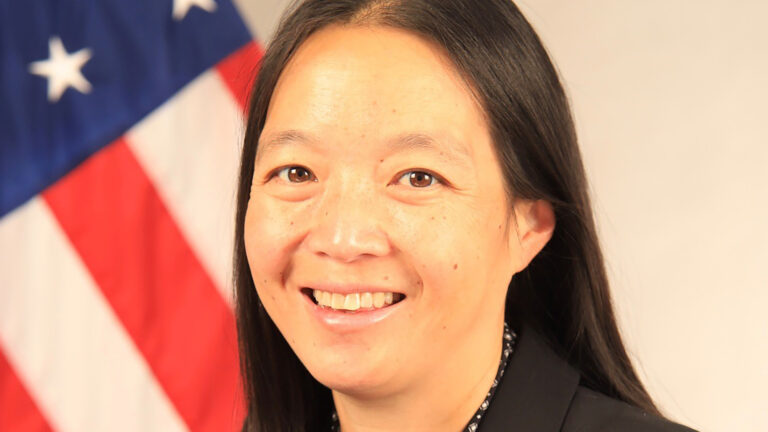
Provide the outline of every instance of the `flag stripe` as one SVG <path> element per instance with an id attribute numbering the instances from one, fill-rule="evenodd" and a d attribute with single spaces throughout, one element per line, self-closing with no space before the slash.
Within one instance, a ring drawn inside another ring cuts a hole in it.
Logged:
<path id="1" fill-rule="evenodd" d="M 243 418 L 241 389 L 239 385 L 236 336 L 233 314 L 217 291 L 212 281 L 182 235 L 152 184 L 122 137 L 103 149 L 44 192 L 43 196 L 104 295 L 191 431 L 237 430 Z"/>
<path id="2" fill-rule="evenodd" d="M 125 140 L 153 183 L 173 218 L 227 302 L 231 304 L 231 277 L 235 206 L 234 202 L 240 147 L 243 126 L 239 107 L 229 91 L 215 72 L 209 71 L 200 76 L 129 131 Z"/>
<path id="3" fill-rule="evenodd" d="M 45 432 L 52 430 L 34 402 L 13 370 L 1 348 L 0 350 L 0 395 L 0 405 L 3 413 L 0 417 L 0 431 L 12 431 Z"/>
<path id="4" fill-rule="evenodd" d="M 252 41 L 230 55 L 217 64 L 216 68 L 239 103 L 241 107 L 246 108 L 251 87 L 258 71 L 263 53 L 263 49 L 256 41 Z"/>
<path id="5" fill-rule="evenodd" d="M 186 427 L 106 301 L 48 207 L 37 196 L 0 220 L 0 245 L 10 245 L 0 249 L 0 345 L 32 398 L 53 429 L 61 432 L 98 431 L 185 431 Z M 0 404 L 1 416 L 10 415 L 4 404 Z M 5 380 L 8 374 L 0 371 L 0 379 Z M 30 263 L 26 267 L 17 263 Z"/>
<path id="6" fill-rule="evenodd" d="M 0 49 L 0 96 L 0 217 L 46 188 L 91 155 L 123 134 L 129 128 L 199 75 L 252 39 L 231 0 L 217 0 L 214 14 L 193 6 L 183 20 L 172 19 L 172 0 L 147 1 L 44 2 L 4 1 L 0 7 L 1 44 Z M 29 64 L 49 57 L 49 39 L 58 36 L 69 53 L 88 48 L 93 55 L 80 71 L 93 87 L 90 92 L 82 93 L 70 87 L 56 104 L 47 100 L 48 79 L 28 72 Z"/>

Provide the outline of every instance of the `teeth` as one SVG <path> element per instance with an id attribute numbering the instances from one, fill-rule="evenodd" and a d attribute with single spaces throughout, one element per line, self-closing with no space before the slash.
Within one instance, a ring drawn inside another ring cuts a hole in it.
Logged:
<path id="1" fill-rule="evenodd" d="M 373 294 L 373 303 L 374 307 L 379 308 L 383 306 L 385 302 L 385 294 L 380 292 L 378 292 Z"/>
<path id="2" fill-rule="evenodd" d="M 360 308 L 360 295 L 361 294 L 357 293 L 346 295 L 344 303 L 343 308 L 347 310 L 356 310 Z"/>
<path id="3" fill-rule="evenodd" d="M 360 306 L 363 308 L 369 308 L 373 306 L 373 296 L 370 292 L 366 292 L 361 294 L 361 302 Z"/>
<path id="4" fill-rule="evenodd" d="M 403 294 L 389 292 L 387 293 L 380 292 L 374 293 L 367 292 L 363 293 L 356 293 L 345 295 L 337 293 L 324 292 L 316 289 L 313 292 L 313 296 L 319 305 L 332 308 L 338 310 L 345 310 L 354 311 L 363 308 L 381 308 L 391 304 L 403 297 Z"/>
<path id="5" fill-rule="evenodd" d="M 337 293 L 333 293 L 332 296 L 331 303 L 331 307 L 335 309 L 343 309 L 343 308 L 345 301 L 345 296 L 341 294 Z"/>

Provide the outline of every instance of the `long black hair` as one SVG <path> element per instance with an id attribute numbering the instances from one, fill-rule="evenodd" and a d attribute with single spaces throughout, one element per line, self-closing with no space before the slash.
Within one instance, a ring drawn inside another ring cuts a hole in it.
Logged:
<path id="1" fill-rule="evenodd" d="M 261 61 L 251 95 L 239 177 L 234 258 L 234 280 L 242 378 L 248 411 L 243 431 L 279 432 L 329 431 L 332 402 L 331 391 L 314 379 L 295 355 L 259 301 L 247 260 L 244 243 L 244 219 L 247 207 L 258 139 L 264 126 L 268 107 L 277 79 L 298 47 L 314 32 L 330 24 L 387 26 L 411 32 L 440 46 L 469 85 L 484 112 L 505 181 L 508 203 L 513 197 L 551 202 L 557 222 L 552 238 L 525 270 L 515 275 L 509 283 L 505 312 L 508 323 L 526 323 L 539 331 L 562 357 L 581 371 L 583 385 L 653 413 L 660 414 L 637 375 L 627 355 L 616 325 L 603 258 L 596 232 L 585 174 L 568 102 L 557 73 L 535 31 L 511 0 L 306 0 L 292 6 L 286 11 Z"/>

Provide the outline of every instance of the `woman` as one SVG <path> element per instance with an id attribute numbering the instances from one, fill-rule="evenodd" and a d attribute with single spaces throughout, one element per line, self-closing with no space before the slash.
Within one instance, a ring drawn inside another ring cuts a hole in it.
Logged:
<path id="1" fill-rule="evenodd" d="M 235 259 L 238 330 L 248 414 L 243 431 L 558 431 L 688 431 L 662 418 L 637 377 L 617 330 L 569 106 L 557 75 L 535 32 L 510 0 L 306 0 L 285 16 L 262 60 L 250 104 L 239 182 Z"/>

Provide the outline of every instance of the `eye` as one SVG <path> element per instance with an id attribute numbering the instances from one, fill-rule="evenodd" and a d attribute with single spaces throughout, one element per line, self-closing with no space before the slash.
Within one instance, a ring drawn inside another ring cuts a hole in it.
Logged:
<path id="1" fill-rule="evenodd" d="M 270 173 L 268 178 L 270 179 L 276 176 L 288 183 L 300 183 L 308 181 L 317 181 L 313 174 L 307 169 L 301 166 L 287 166 L 275 170 Z"/>
<path id="2" fill-rule="evenodd" d="M 400 180 L 407 178 L 411 186 L 418 188 L 426 188 L 433 185 L 437 183 L 443 183 L 441 179 L 436 175 L 427 171 L 416 170 L 412 170 L 404 173 L 397 179 Z"/>

